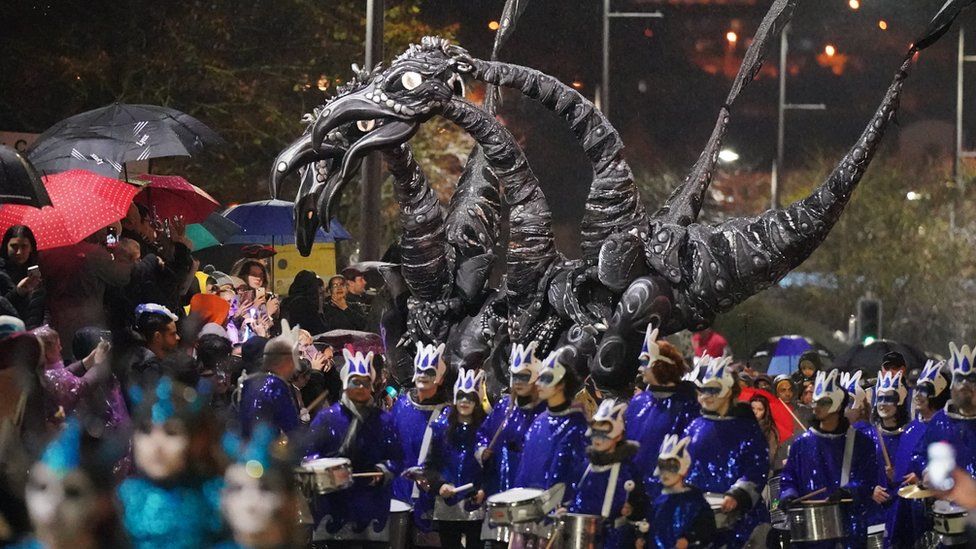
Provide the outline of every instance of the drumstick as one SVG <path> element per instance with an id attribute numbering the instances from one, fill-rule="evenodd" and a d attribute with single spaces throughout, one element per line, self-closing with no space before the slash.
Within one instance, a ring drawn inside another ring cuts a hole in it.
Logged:
<path id="1" fill-rule="evenodd" d="M 326 399 L 328 395 L 328 392 L 324 392 L 321 394 L 312 401 L 306 409 L 310 412 L 312 411 L 322 404 Z"/>
<path id="2" fill-rule="evenodd" d="M 372 472 L 354 473 L 350 476 L 354 478 L 365 477 L 376 477 L 383 476 L 385 473 L 377 471 L 378 472 Z"/>
<path id="3" fill-rule="evenodd" d="M 804 501 L 822 493 L 826 491 L 828 487 L 824 487 L 819 489 L 800 497 L 793 501 L 794 504 Z"/>
<path id="4" fill-rule="evenodd" d="M 510 417 L 514 411 L 516 404 L 516 396 L 513 392 L 510 396 L 510 405 L 503 420 L 486 449 L 485 451 L 491 452 L 498 438 L 507 424 Z"/>
<path id="5" fill-rule="evenodd" d="M 805 431 L 807 428 L 793 412 L 790 408 L 788 404 L 784 401 L 781 398 L 777 397 L 787 410 L 797 424 Z"/>
<path id="6" fill-rule="evenodd" d="M 886 467 L 885 468 L 887 478 L 888 476 L 889 481 L 892 480 L 893 472 L 889 454 L 885 444 L 881 430 L 879 426 L 875 426 L 878 437 L 878 440 L 881 448 Z"/>

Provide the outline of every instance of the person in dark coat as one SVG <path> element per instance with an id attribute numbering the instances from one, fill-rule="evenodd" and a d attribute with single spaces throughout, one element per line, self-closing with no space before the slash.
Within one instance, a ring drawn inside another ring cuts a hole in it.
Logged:
<path id="1" fill-rule="evenodd" d="M 359 308 L 349 304 L 346 300 L 347 291 L 345 279 L 341 274 L 330 278 L 328 284 L 330 299 L 323 308 L 323 314 L 326 324 L 330 330 L 335 329 L 358 330 L 362 331 L 367 329 L 365 322 L 365 316 Z"/>
<path id="2" fill-rule="evenodd" d="M 313 335 L 325 333 L 328 329 L 322 315 L 321 296 L 319 290 L 319 279 L 313 271 L 303 270 L 297 273 L 289 289 L 289 294 L 282 304 L 283 316 L 288 320 L 290 325 L 297 326 Z"/>
<path id="3" fill-rule="evenodd" d="M 38 265 L 38 256 L 36 240 L 31 230 L 25 225 L 16 225 L 8 228 L 0 244 L 0 293 L 16 311 L 16 315 L 24 321 L 27 328 L 32 329 L 44 323 L 44 292 L 39 269 L 29 270 Z"/>

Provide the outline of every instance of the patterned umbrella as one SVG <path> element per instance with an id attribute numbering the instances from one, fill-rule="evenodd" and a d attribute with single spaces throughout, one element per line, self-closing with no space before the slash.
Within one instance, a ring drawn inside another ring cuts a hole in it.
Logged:
<path id="1" fill-rule="evenodd" d="M 191 156 L 199 153 L 205 145 L 221 144 L 223 140 L 212 130 L 194 117 L 174 109 L 152 105 L 132 105 L 115 103 L 64 119 L 45 131 L 29 149 L 29 159 L 40 172 L 53 173 L 78 168 L 117 178 L 124 172 L 124 163 L 168 156 Z"/>
<path id="2" fill-rule="evenodd" d="M 0 205 L 0 233 L 11 226 L 22 224 L 31 228 L 37 240 L 38 249 L 42 250 L 75 244 L 102 228 L 125 217 L 132 200 L 138 189 L 121 181 L 82 170 L 73 170 L 44 177 L 43 181 L 53 205 L 38 209 L 33 207 L 21 205 Z"/>
<path id="3" fill-rule="evenodd" d="M 236 223 L 214 212 L 201 222 L 188 225 L 186 231 L 187 238 L 192 242 L 194 251 L 198 251 L 204 249 L 220 245 L 236 234 L 240 233 L 241 229 Z"/>

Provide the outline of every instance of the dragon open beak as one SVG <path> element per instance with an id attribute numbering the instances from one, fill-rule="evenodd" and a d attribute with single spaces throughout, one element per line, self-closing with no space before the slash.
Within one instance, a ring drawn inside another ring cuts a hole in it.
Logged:
<path id="1" fill-rule="evenodd" d="M 343 153 L 342 149 L 331 144 L 321 143 L 316 146 L 311 135 L 307 133 L 284 149 L 277 157 L 274 162 L 269 179 L 269 188 L 272 198 L 278 198 L 284 179 L 296 170 L 319 160 L 327 160 L 341 157 Z"/>

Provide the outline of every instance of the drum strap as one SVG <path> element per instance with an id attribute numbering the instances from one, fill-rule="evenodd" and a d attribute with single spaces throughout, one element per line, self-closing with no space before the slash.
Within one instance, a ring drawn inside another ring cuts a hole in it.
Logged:
<path id="1" fill-rule="evenodd" d="M 855 431 L 852 425 L 847 430 L 846 436 L 840 483 L 842 488 L 848 485 L 850 480 L 850 474 L 852 462 L 855 437 Z"/>
<path id="2" fill-rule="evenodd" d="M 417 465 L 422 465 L 426 462 L 427 454 L 429 453 L 432 436 L 432 423 L 437 420 L 441 414 L 446 404 L 440 404 L 435 406 L 427 422 L 418 456 Z M 418 483 L 414 483 L 411 496 L 414 500 L 420 496 Z"/>
<path id="3" fill-rule="evenodd" d="M 601 513 L 604 518 L 609 518 L 611 514 L 611 509 L 615 494 L 621 464 L 619 463 L 614 463 L 611 468 L 605 493 Z"/>

